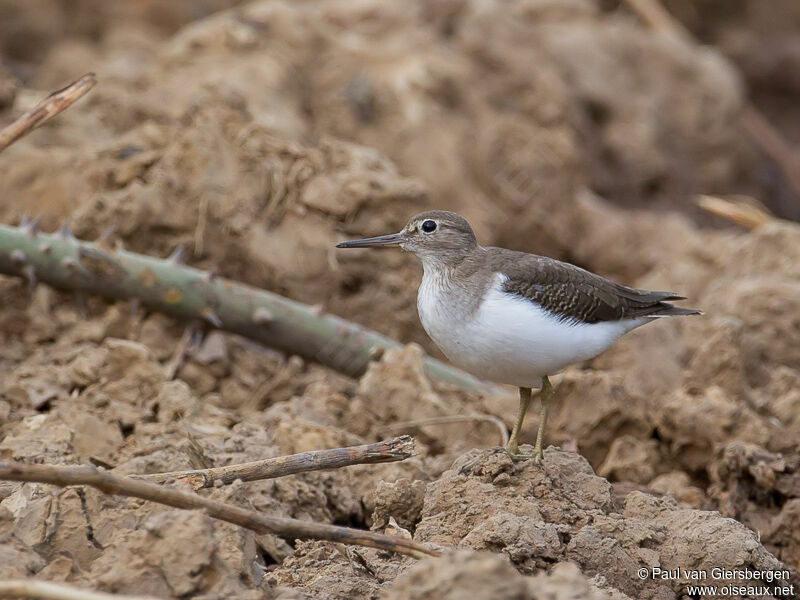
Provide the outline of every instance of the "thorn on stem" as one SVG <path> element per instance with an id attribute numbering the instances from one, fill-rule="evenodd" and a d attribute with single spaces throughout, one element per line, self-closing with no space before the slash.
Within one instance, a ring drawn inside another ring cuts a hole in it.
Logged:
<path id="1" fill-rule="evenodd" d="M 69 226 L 68 220 L 65 219 L 62 223 L 57 233 L 58 236 L 66 240 L 75 240 L 75 237 L 72 232 Z"/>
<path id="2" fill-rule="evenodd" d="M 66 269 L 74 273 L 79 269 L 78 264 L 76 260 L 70 257 L 66 257 L 61 260 L 61 265 Z"/>
<path id="3" fill-rule="evenodd" d="M 171 263 L 177 265 L 182 264 L 183 260 L 182 261 L 184 250 L 184 245 L 178 245 L 169 256 L 167 260 Z"/>
<path id="4" fill-rule="evenodd" d="M 36 237 L 39 232 L 38 222 L 41 217 L 37 216 L 30 220 L 28 220 L 25 216 L 20 224 L 20 229 L 24 231 L 27 234 L 32 237 Z"/>
<path id="5" fill-rule="evenodd" d="M 274 321 L 274 316 L 272 312 L 265 307 L 258 307 L 254 312 L 252 318 L 253 322 L 258 325 L 268 325 Z"/>
<path id="6" fill-rule="evenodd" d="M 11 252 L 10 257 L 12 262 L 19 266 L 25 264 L 27 260 L 26 254 L 22 250 L 16 249 Z"/>
<path id="7" fill-rule="evenodd" d="M 204 320 L 208 322 L 215 327 L 219 328 L 223 326 L 222 322 L 215 312 L 209 308 L 201 310 L 201 315 Z"/>
<path id="8" fill-rule="evenodd" d="M 206 281 L 210 283 L 211 282 L 219 275 L 213 270 L 209 269 L 209 270 L 202 272 L 201 277 Z"/>

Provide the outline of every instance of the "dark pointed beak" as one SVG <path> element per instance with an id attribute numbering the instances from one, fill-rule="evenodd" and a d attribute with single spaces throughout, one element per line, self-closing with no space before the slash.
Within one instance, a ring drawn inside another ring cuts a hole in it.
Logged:
<path id="1" fill-rule="evenodd" d="M 336 248 L 361 248 L 398 245 L 405 240 L 405 234 L 402 232 L 398 233 L 361 239 L 346 241 L 342 242 L 336 245 Z"/>

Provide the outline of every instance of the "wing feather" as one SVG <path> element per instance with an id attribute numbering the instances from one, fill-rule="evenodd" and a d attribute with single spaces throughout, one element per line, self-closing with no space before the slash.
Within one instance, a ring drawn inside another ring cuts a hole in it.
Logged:
<path id="1" fill-rule="evenodd" d="M 591 323 L 648 317 L 699 314 L 691 309 L 677 309 L 667 301 L 685 299 L 673 292 L 642 290 L 622 285 L 570 264 L 537 255 L 514 252 L 512 257 L 505 256 L 506 260 L 494 260 L 497 268 L 506 278 L 503 284 L 504 290 L 534 302 L 563 319 Z M 513 251 L 504 250 L 503 254 Z"/>

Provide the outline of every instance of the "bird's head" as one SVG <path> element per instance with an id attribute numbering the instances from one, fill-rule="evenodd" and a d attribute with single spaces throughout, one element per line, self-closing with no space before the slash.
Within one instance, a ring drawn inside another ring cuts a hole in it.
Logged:
<path id="1" fill-rule="evenodd" d="M 384 246 L 399 246 L 402 250 L 413 252 L 424 262 L 447 262 L 462 257 L 478 246 L 474 233 L 467 221 L 459 215 L 452 212 L 435 210 L 421 213 L 411 218 L 408 223 L 400 232 L 391 234 L 342 242 L 337 244 L 336 248 L 362 248 Z"/>

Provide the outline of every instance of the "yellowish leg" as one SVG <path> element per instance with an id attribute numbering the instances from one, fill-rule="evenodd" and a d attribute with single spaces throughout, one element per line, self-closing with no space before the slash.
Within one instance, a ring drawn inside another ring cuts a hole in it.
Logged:
<path id="1" fill-rule="evenodd" d="M 520 404 L 515 424 L 506 449 L 510 457 L 515 460 L 522 460 L 532 458 L 537 461 L 541 460 L 543 452 L 542 448 L 543 444 L 547 418 L 549 413 L 549 407 L 553 389 L 548 377 L 544 376 L 540 396 L 542 404 L 535 448 L 533 454 L 523 454 L 519 453 L 519 436 L 531 399 L 531 388 L 520 388 Z"/>
<path id="2" fill-rule="evenodd" d="M 518 449 L 520 432 L 531 400 L 531 388 L 519 387 L 520 402 L 516 420 L 510 437 L 507 446 L 508 453 L 513 457 L 519 456 Z"/>

